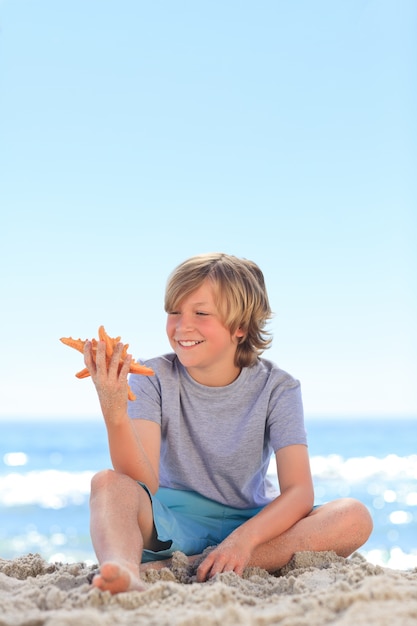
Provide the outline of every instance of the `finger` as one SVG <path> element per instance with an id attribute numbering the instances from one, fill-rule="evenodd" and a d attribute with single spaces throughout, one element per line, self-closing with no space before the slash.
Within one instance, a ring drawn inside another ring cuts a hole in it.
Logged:
<path id="1" fill-rule="evenodd" d="M 92 344 L 90 341 L 86 341 L 85 343 L 83 352 L 84 356 L 84 362 L 87 368 L 90 373 L 95 373 L 96 368 L 95 367 L 95 362 L 93 357 L 92 348 Z"/>
<path id="2" fill-rule="evenodd" d="M 127 377 L 129 373 L 131 364 L 132 362 L 132 355 L 128 354 L 124 355 L 123 357 L 124 347 L 123 350 L 121 360 L 119 363 L 119 373 L 120 377 Z"/>
<path id="3" fill-rule="evenodd" d="M 200 582 L 204 582 L 204 581 L 214 577 L 216 574 L 220 573 L 225 570 L 225 564 L 226 562 L 224 557 L 213 552 L 207 556 L 205 560 L 201 563 L 197 571 L 197 578 Z"/>
<path id="4" fill-rule="evenodd" d="M 96 363 L 96 369 L 98 373 L 105 371 L 107 371 L 106 354 L 105 349 L 106 351 L 106 345 L 104 341 L 98 341 L 97 344 L 95 359 Z"/>
<path id="5" fill-rule="evenodd" d="M 109 376 L 114 376 L 118 383 L 125 385 L 130 393 L 129 399 L 135 399 L 136 397 L 130 390 L 127 384 L 130 367 L 132 360 L 132 355 L 126 355 L 125 352 L 126 345 L 120 344 L 121 350 L 119 355 L 119 349 L 115 350 L 114 359 L 112 359 L 109 369 Z"/>
<path id="6" fill-rule="evenodd" d="M 242 564 L 238 564 L 236 565 L 235 565 L 232 571 L 234 571 L 238 576 L 242 577 L 244 572 L 245 566 Z"/>
<path id="7" fill-rule="evenodd" d="M 232 568 L 227 566 L 227 564 L 223 562 L 215 562 L 207 574 L 207 579 L 211 579 L 215 577 L 218 574 L 229 571 L 232 571 Z"/>
<path id="8" fill-rule="evenodd" d="M 206 557 L 202 563 L 198 566 L 197 571 L 197 581 L 200 582 L 204 582 L 207 580 L 209 572 L 212 566 L 212 562 L 210 561 L 213 560 L 208 558 L 210 557 Z"/>
<path id="9" fill-rule="evenodd" d="M 113 353 L 109 359 L 106 351 L 106 355 L 108 364 L 108 368 L 109 374 L 117 377 L 119 373 L 119 367 L 121 359 L 121 356 L 123 348 L 123 344 L 119 342 L 115 347 Z"/>

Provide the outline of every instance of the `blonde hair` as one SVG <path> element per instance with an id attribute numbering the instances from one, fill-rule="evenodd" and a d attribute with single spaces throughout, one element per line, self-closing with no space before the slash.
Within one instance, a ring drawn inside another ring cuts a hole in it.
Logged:
<path id="1" fill-rule="evenodd" d="M 208 280 L 212 284 L 215 297 L 215 302 L 224 325 L 233 335 L 239 328 L 244 332 L 244 336 L 240 338 L 235 357 L 235 366 L 244 367 L 253 365 L 264 350 L 270 347 L 272 340 L 270 332 L 264 329 L 272 314 L 270 307 L 263 274 L 259 267 L 252 261 L 223 253 L 208 253 L 189 258 L 176 267 L 168 279 L 165 294 L 165 312 L 175 311 L 183 299 L 199 288 L 204 281 Z"/>

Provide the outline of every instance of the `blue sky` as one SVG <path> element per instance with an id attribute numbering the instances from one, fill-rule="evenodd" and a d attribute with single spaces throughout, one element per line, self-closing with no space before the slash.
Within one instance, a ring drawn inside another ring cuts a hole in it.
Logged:
<path id="1" fill-rule="evenodd" d="M 417 201 L 416 54 L 417 6 L 414 1 L 218 1 L 0 0 L 0 159 L 2 338 L 0 417 L 76 417 L 100 415 L 92 381 L 75 379 L 74 373 L 83 367 L 82 356 L 59 343 L 59 336 L 94 337 L 100 324 L 129 343 L 135 358 L 145 358 L 168 351 L 162 295 L 169 272 L 187 256 L 216 250 L 254 259 L 264 271 L 273 311 L 274 346 L 265 354 L 301 380 L 306 416 L 417 416 Z"/>

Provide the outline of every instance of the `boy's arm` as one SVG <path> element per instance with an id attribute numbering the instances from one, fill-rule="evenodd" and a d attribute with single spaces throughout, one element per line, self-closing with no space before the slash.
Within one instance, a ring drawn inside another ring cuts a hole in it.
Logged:
<path id="1" fill-rule="evenodd" d="M 110 454 L 113 466 L 115 470 L 145 484 L 153 493 L 157 491 L 159 483 L 160 426 L 154 422 L 141 420 L 131 420 L 127 413 L 127 403 L 128 387 L 127 380 L 131 359 L 130 354 L 126 357 L 121 368 L 119 366 L 123 344 L 118 344 L 115 349 L 109 365 L 106 364 L 105 343 L 101 341 L 97 345 L 97 350 L 95 362 L 92 356 L 91 343 L 86 343 L 84 350 L 85 362 L 96 388 L 107 430 Z"/>
<path id="2" fill-rule="evenodd" d="M 111 423 L 107 425 L 110 456 L 115 470 L 145 484 L 153 494 L 157 492 L 159 485 L 159 463 L 161 432 L 159 424 L 146 420 L 130 419 L 126 413 L 123 419 L 115 425 Z"/>
<path id="3" fill-rule="evenodd" d="M 292 445 L 281 449 L 276 454 L 277 468 L 281 494 L 258 514 L 244 523 L 232 533 L 208 555 L 199 567 L 197 575 L 199 581 L 203 581 L 222 571 L 234 571 L 241 575 L 245 567 L 250 563 L 252 554 L 255 548 L 276 538 L 311 512 L 314 502 L 314 494 L 307 447 L 303 445 Z"/>

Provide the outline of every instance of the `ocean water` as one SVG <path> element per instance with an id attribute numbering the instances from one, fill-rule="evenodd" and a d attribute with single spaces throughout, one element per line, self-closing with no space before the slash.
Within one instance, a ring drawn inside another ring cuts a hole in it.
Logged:
<path id="1" fill-rule="evenodd" d="M 91 564 L 96 562 L 89 535 L 89 492 L 91 476 L 97 471 L 110 466 L 105 427 L 100 419 L 43 421 L 0 421 L 0 558 L 9 559 L 35 551 L 48 561 L 83 562 Z M 345 495 L 359 498 L 369 509 L 374 521 L 374 533 L 360 551 L 372 563 L 403 570 L 417 567 L 417 419 L 340 419 L 334 420 L 306 419 L 310 455 L 317 505 Z M 275 465 L 271 462 L 271 477 Z"/>

